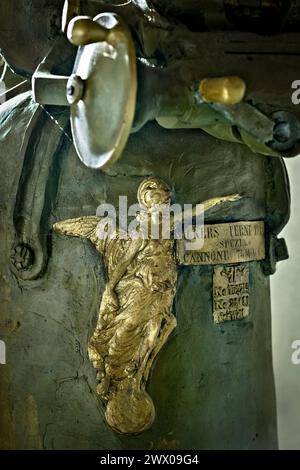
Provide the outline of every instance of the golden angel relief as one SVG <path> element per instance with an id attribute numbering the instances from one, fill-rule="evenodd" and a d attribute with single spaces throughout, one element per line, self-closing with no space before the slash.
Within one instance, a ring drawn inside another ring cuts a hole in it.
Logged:
<path id="1" fill-rule="evenodd" d="M 155 418 L 155 409 L 151 398 L 146 391 L 147 380 L 154 360 L 176 326 L 176 318 L 172 312 L 177 280 L 177 266 L 173 239 L 167 239 L 163 235 L 153 238 L 151 230 L 148 237 L 129 236 L 123 239 L 118 228 L 107 237 L 100 237 L 97 229 L 102 219 L 96 216 L 92 216 L 62 221 L 55 224 L 54 229 L 58 234 L 88 239 L 102 256 L 105 265 L 107 277 L 106 287 L 102 297 L 96 328 L 89 341 L 88 350 L 89 358 L 97 372 L 97 393 L 104 404 L 107 423 L 116 431 L 120 433 L 133 434 L 143 432 L 151 426 Z M 165 182 L 157 178 L 147 178 L 139 187 L 137 196 L 140 206 L 144 208 L 143 215 L 151 221 L 152 227 L 161 223 L 154 214 L 158 205 L 171 205 L 171 190 Z M 206 211 L 219 204 L 240 199 L 239 195 L 233 195 L 202 202 L 202 210 Z M 170 223 L 172 231 L 178 221 L 174 215 Z"/>

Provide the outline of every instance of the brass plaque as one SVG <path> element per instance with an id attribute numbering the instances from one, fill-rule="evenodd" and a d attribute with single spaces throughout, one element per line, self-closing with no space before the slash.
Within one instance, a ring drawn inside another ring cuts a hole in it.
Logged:
<path id="1" fill-rule="evenodd" d="M 247 264 L 240 265 L 217 267 L 214 268 L 213 284 L 213 314 L 214 322 L 218 324 L 223 322 L 243 319 L 249 315 L 249 265 Z"/>
<path id="2" fill-rule="evenodd" d="M 188 250 L 186 247 L 186 240 L 177 240 L 177 255 L 178 263 L 182 265 L 218 265 L 238 263 L 261 260 L 265 259 L 265 250 L 264 221 L 247 221 L 241 222 L 207 225 L 204 225 L 202 235 L 204 238 L 204 244 L 203 248 L 195 250 Z"/>

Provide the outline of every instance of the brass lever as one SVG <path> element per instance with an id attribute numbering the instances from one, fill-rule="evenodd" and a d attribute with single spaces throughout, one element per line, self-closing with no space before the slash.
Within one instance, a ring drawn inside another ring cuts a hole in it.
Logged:
<path id="1" fill-rule="evenodd" d="M 73 45 L 78 46 L 84 46 L 93 43 L 100 42 L 106 40 L 110 32 L 111 31 L 102 26 L 91 18 L 86 16 L 80 16 L 71 20 L 69 24 L 67 32 L 67 36 L 69 40 Z"/>

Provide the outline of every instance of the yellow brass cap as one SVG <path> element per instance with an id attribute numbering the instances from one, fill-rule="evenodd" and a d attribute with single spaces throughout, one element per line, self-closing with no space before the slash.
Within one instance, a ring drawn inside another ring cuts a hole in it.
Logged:
<path id="1" fill-rule="evenodd" d="M 199 91 L 204 101 L 214 103 L 218 103 L 226 105 L 232 105 L 240 103 L 243 99 L 245 95 L 246 91 L 246 84 L 244 80 L 237 76 L 230 76 L 226 77 L 210 78 L 203 79 L 200 83 L 199 87 Z"/>

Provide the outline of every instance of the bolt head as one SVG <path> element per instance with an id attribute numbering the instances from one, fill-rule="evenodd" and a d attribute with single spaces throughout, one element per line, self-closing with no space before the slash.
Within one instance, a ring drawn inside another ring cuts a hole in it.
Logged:
<path id="1" fill-rule="evenodd" d="M 67 99 L 70 105 L 74 104 L 81 100 L 83 95 L 84 87 L 84 83 L 82 79 L 79 76 L 75 75 L 71 75 L 68 81 L 67 86 L 66 93 Z"/>
<path id="2" fill-rule="evenodd" d="M 291 137 L 291 129 L 289 123 L 285 122 L 277 122 L 274 129 L 274 136 L 277 141 L 281 143 L 284 143 L 289 141 Z"/>

